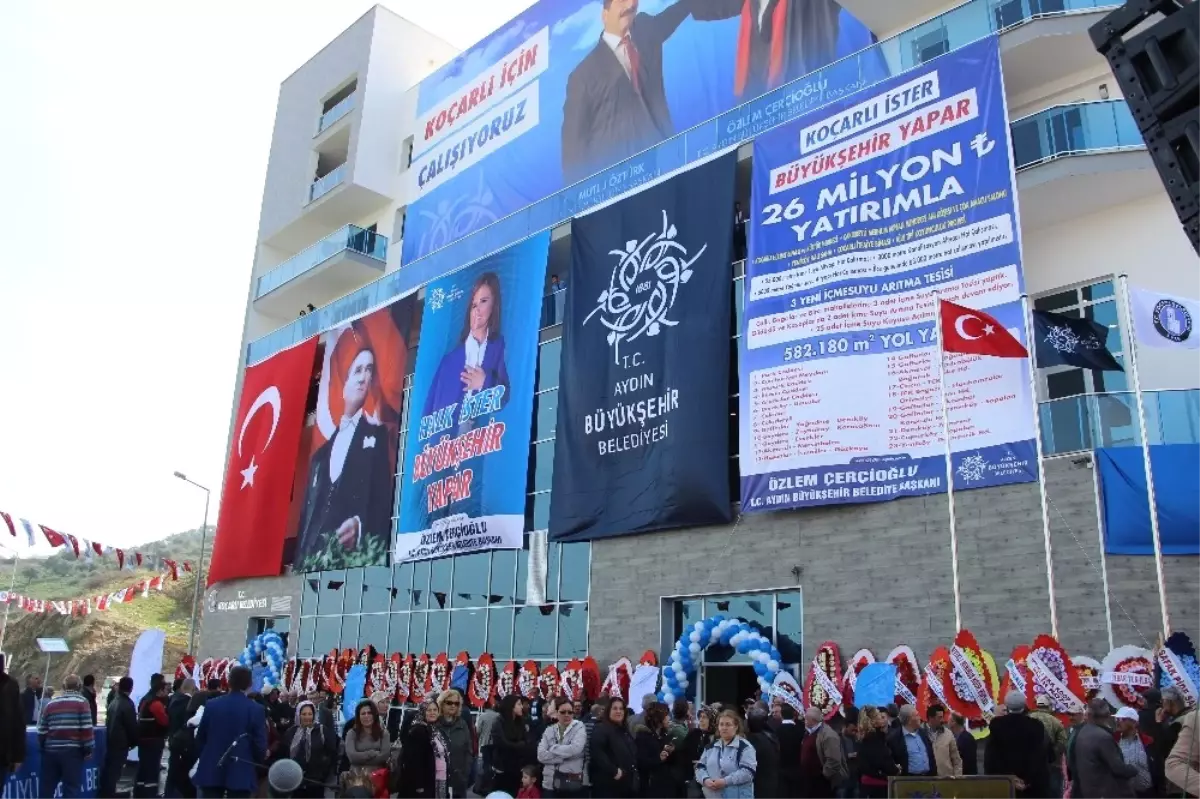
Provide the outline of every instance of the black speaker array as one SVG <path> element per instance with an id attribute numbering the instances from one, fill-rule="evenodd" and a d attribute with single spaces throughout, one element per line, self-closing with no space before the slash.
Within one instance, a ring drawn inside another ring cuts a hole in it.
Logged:
<path id="1" fill-rule="evenodd" d="M 1193 246 L 1200 254 L 1200 112 L 1197 105 L 1200 94 L 1200 3 L 1183 0 L 1130 0 L 1089 29 L 1095 48 L 1108 60 L 1177 214 Z"/>

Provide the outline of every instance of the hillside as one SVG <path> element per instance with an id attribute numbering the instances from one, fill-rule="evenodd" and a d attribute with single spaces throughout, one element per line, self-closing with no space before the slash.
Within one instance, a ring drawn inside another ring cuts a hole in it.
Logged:
<path id="1" fill-rule="evenodd" d="M 11 608 L 3 645 L 11 660 L 9 669 L 13 674 L 44 673 L 46 657 L 37 650 L 36 637 L 63 637 L 68 641 L 72 653 L 52 659 L 50 684 L 58 685 L 67 673 L 94 674 L 101 683 L 104 677 L 127 673 L 132 645 L 143 630 L 160 627 L 168 633 L 163 659 L 164 669 L 172 671 L 186 648 L 189 617 L 196 577 L 181 570 L 178 582 L 167 581 L 162 592 L 151 592 L 147 599 L 138 595 L 132 602 L 114 606 L 111 610 L 73 617 L 56 613 L 32 614 Z M 91 564 L 61 552 L 44 559 L 23 559 L 18 563 L 15 593 L 45 600 L 77 599 L 116 591 L 159 573 L 148 569 L 118 571 L 115 558 L 95 559 Z M 199 563 L 201 537 L 198 528 L 135 548 L 143 554 Z M 13 561 L 0 561 L 0 579 L 7 585 Z"/>

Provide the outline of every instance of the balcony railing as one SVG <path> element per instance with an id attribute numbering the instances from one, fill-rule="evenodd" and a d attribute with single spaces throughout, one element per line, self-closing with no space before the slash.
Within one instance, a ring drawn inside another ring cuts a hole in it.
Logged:
<path id="1" fill-rule="evenodd" d="M 887 77 L 915 67 L 945 53 L 992 34 L 1038 18 L 1107 8 L 1120 4 L 1111 0 L 1010 0 L 999 4 L 994 0 L 971 0 L 963 5 L 811 73 L 666 140 L 652 148 L 428 254 L 404 264 L 403 268 L 249 344 L 246 361 L 252 364 L 370 308 L 381 305 L 460 266 L 474 262 L 538 232 L 550 228 L 625 191 L 623 187 L 608 189 L 610 175 L 626 172 L 648 178 L 669 173 L 726 148 L 732 147 Z"/>
<path id="2" fill-rule="evenodd" d="M 1012 122 L 1011 128 L 1015 165 L 1018 170 L 1070 155 L 1139 149 L 1144 149 L 1145 145 L 1126 102 L 1122 100 L 1113 100 L 1055 106 Z"/>
<path id="3" fill-rule="evenodd" d="M 322 132 L 344 117 L 354 108 L 356 95 L 350 94 L 321 115 L 318 128 L 318 133 Z"/>
<path id="4" fill-rule="evenodd" d="M 388 241 L 387 237 L 354 225 L 347 225 L 315 243 L 296 255 L 259 277 L 255 298 L 259 298 L 310 270 L 342 251 L 350 250 L 386 263 Z"/>
<path id="5" fill-rule="evenodd" d="M 309 194 L 309 202 L 313 202 L 330 191 L 342 182 L 346 169 L 346 164 L 343 163 L 313 182 L 310 187 Z"/>
<path id="6" fill-rule="evenodd" d="M 1049 456 L 1106 447 L 1141 446 L 1135 395 L 1131 392 L 1112 392 L 1099 394 L 1088 394 L 1047 401 L 1040 404 L 1044 453 Z M 1149 444 L 1200 443 L 1200 389 L 1143 391 Z"/>

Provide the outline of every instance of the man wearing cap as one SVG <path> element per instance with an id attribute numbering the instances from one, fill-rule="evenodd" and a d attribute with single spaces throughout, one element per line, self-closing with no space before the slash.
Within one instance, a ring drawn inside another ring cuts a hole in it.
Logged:
<path id="1" fill-rule="evenodd" d="M 1004 702 L 1006 712 L 993 718 L 989 725 L 990 733 L 984 752 L 984 773 L 992 775 L 1011 775 L 1016 777 L 1017 797 L 1044 797 L 1049 795 L 1048 785 L 1049 744 L 1043 725 L 1028 714 L 1024 694 L 1016 690 L 1008 692 Z"/>
<path id="2" fill-rule="evenodd" d="M 1134 795 L 1130 781 L 1138 775 L 1138 770 L 1125 762 L 1112 730 L 1112 709 L 1103 697 L 1095 697 L 1089 704 L 1089 720 L 1082 726 L 1077 734 L 1073 749 L 1075 764 L 1073 771 L 1078 778 L 1072 789 L 1072 797 L 1087 799 L 1094 797 L 1124 797 Z"/>
<path id="3" fill-rule="evenodd" d="M 1039 694 L 1036 699 L 1036 710 L 1028 715 L 1040 722 L 1044 727 L 1048 742 L 1049 782 L 1049 797 L 1063 797 L 1063 784 L 1062 761 L 1066 751 L 1067 741 L 1067 733 L 1061 721 L 1053 715 L 1050 697 L 1044 694 Z"/>
<path id="4" fill-rule="evenodd" d="M 1138 797 L 1151 796 L 1153 783 L 1150 763 L 1149 746 L 1153 740 L 1139 732 L 1139 716 L 1137 711 L 1129 707 L 1121 707 L 1116 714 L 1116 732 L 1114 736 L 1125 763 L 1137 769 L 1137 775 L 1131 779 L 1131 786 Z"/>

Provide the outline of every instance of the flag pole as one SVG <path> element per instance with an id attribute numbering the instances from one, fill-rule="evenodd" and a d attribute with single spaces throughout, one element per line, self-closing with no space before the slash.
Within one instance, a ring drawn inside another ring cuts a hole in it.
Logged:
<path id="1" fill-rule="evenodd" d="M 1119 280 L 1122 294 L 1126 329 L 1129 335 L 1128 361 L 1133 382 L 1146 481 L 1152 539 L 1160 604 L 1163 640 L 1170 636 L 1171 630 L 1165 584 L 1165 577 L 1160 530 L 1145 411 L 1137 360 L 1137 340 L 1128 285 L 1127 275 L 1121 273 Z"/>
<path id="2" fill-rule="evenodd" d="M 1104 595 L 1104 605 L 1109 652 L 1115 648 L 1112 623 L 1111 608 L 1104 536 L 1104 520 L 1099 477 L 1099 468 L 1095 452 L 1093 451 L 1091 466 L 1093 473 L 1093 483 L 1099 544 L 1099 554 L 1102 583 Z"/>
<path id="3" fill-rule="evenodd" d="M 946 467 L 952 575 L 952 584 L 956 633 L 963 629 L 958 561 L 958 546 L 954 492 L 954 476 L 952 464 L 952 452 L 946 392 L 945 365 L 945 348 L 943 338 L 941 304 L 939 293 L 935 290 L 933 294 L 934 298 L 940 387 L 940 391 Z"/>
<path id="4" fill-rule="evenodd" d="M 1053 566 L 1052 545 L 1050 531 L 1048 500 L 1042 441 L 1042 433 L 1039 404 L 1037 400 L 1037 372 L 1034 364 L 1036 348 L 1031 323 L 1028 295 L 1022 293 L 1021 298 L 1022 319 L 1028 353 L 1027 365 L 1033 412 L 1035 446 L 1040 497 L 1050 616 L 1051 633 L 1057 639 L 1059 634 Z"/>

